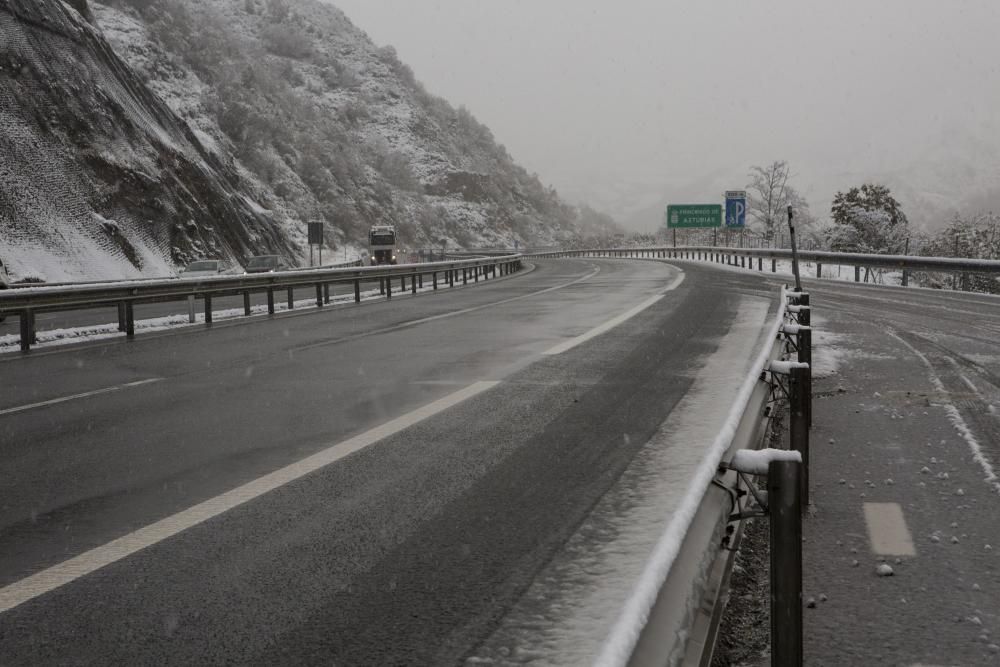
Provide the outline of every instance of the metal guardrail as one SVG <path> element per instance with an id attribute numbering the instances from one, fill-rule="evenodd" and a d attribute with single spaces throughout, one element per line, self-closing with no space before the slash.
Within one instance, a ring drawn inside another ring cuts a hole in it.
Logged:
<path id="1" fill-rule="evenodd" d="M 36 313 L 118 306 L 119 328 L 129 339 L 135 336 L 134 306 L 138 303 L 166 302 L 196 298 L 204 300 L 205 324 L 212 324 L 212 297 L 243 295 L 245 316 L 251 315 L 250 294 L 266 292 L 269 315 L 275 312 L 274 291 L 287 290 L 289 309 L 294 305 L 294 288 L 315 287 L 317 308 L 329 302 L 329 285 L 340 283 L 354 283 L 354 302 L 361 302 L 361 282 L 378 281 L 387 299 L 392 297 L 392 280 L 399 278 L 401 290 L 405 290 L 408 278 L 412 294 L 416 292 L 427 276 L 431 279 L 434 289 L 438 289 L 439 277 L 449 286 L 513 273 L 521 268 L 522 258 L 519 254 L 507 256 L 416 264 L 326 269 L 304 269 L 271 273 L 234 276 L 215 276 L 198 279 L 168 279 L 79 284 L 67 286 L 34 286 L 0 292 L 0 317 L 17 314 L 20 319 L 20 348 L 26 353 L 36 341 L 34 321 Z"/>
<path id="2" fill-rule="evenodd" d="M 782 290 L 780 309 L 768 330 L 766 343 L 737 394 L 729 416 L 694 477 L 691 488 L 696 491 L 675 514 L 650 559 L 635 591 L 614 629 L 597 664 L 618 666 L 709 665 L 723 610 L 722 601 L 734 560 L 733 544 L 739 540 L 747 505 L 737 491 L 742 474 L 725 464 L 741 449 L 757 449 L 762 440 L 777 385 L 797 382 L 792 395 L 792 420 L 800 426 L 809 413 L 808 384 L 802 384 L 802 372 L 808 375 L 808 364 L 785 360 L 811 358 L 807 306 L 797 305 L 808 301 L 808 296 Z M 801 609 L 801 599 L 778 609 Z M 808 440 L 802 456 L 804 472 L 808 458 Z M 789 550 L 802 545 L 781 545 Z M 797 585 L 801 589 L 801 568 Z M 779 528 L 787 525 L 783 518 Z"/>
<path id="3" fill-rule="evenodd" d="M 1000 276 L 1000 260 L 851 253 L 841 253 L 825 251 L 801 251 L 797 253 L 800 262 L 813 262 L 816 267 L 816 277 L 821 278 L 823 265 L 855 266 L 855 281 L 860 282 L 860 268 L 899 270 L 902 274 L 902 285 L 907 287 L 910 274 L 914 272 L 940 272 L 958 274 L 964 276 L 971 274 L 988 274 Z M 777 260 L 792 260 L 792 251 L 787 249 L 739 248 L 715 246 L 662 246 L 641 248 L 620 248 L 560 251 L 528 255 L 534 257 L 601 257 L 695 259 L 711 261 L 753 269 L 753 260 L 757 259 L 758 271 L 763 271 L 765 258 L 771 261 L 770 271 L 775 273 Z"/>

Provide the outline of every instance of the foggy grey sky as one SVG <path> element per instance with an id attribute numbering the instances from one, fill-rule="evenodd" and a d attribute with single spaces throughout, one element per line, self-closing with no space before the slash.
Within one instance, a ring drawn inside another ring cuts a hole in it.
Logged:
<path id="1" fill-rule="evenodd" d="M 519 162 L 572 199 L 588 199 L 615 214 L 680 190 L 688 199 L 717 200 L 719 187 L 743 187 L 749 166 L 781 158 L 790 160 L 798 187 L 813 201 L 828 201 L 834 190 L 852 184 L 835 182 L 838 174 L 877 173 L 907 168 L 953 132 L 995 137 L 1000 126 L 1000 2 L 898 0 L 892 2 L 708 2 L 561 0 L 331 0 L 379 44 L 392 44 L 429 90 L 471 110 Z"/>

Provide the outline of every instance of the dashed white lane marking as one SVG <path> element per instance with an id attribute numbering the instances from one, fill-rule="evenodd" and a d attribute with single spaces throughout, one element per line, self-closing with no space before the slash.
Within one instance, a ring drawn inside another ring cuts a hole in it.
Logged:
<path id="1" fill-rule="evenodd" d="M 163 380 L 163 378 L 150 378 L 142 380 L 131 382 L 86 392 L 65 396 L 40 402 L 13 407 L 0 410 L 0 416 L 48 406 L 107 393 L 115 392 L 124 389 L 158 382 Z"/>
<path id="2" fill-rule="evenodd" d="M 872 503 L 866 502 L 863 507 L 864 515 L 873 552 L 877 555 L 884 556 L 915 556 L 916 552 L 911 535 L 906 523 L 901 506 L 897 503 Z"/>
<path id="3" fill-rule="evenodd" d="M 173 515 L 0 589 L 0 613 L 4 612 L 199 524 L 335 462 L 481 393 L 497 385 L 496 381 L 478 382 L 354 437 L 331 446 L 317 453 Z"/>
<path id="4" fill-rule="evenodd" d="M 646 300 L 629 310 L 574 338 L 565 341 L 543 352 L 544 355 L 558 355 L 604 333 L 628 320 L 656 303 L 664 297 L 666 293 L 675 289 L 682 283 L 685 277 L 684 271 L 680 271 L 673 281 L 664 288 L 661 292 Z"/>

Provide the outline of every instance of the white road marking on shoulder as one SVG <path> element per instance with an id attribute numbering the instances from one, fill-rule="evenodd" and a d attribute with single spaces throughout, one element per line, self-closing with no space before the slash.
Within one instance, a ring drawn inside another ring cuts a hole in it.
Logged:
<path id="1" fill-rule="evenodd" d="M 677 277 L 659 293 L 642 302 L 631 309 L 578 336 L 563 342 L 543 352 L 544 355 L 557 355 L 567 351 L 614 328 L 653 305 L 664 297 L 666 293 L 673 290 L 683 282 L 685 275 L 682 270 Z"/>
<path id="2" fill-rule="evenodd" d="M 877 555 L 884 556 L 915 556 L 916 552 L 911 535 L 906 523 L 901 506 L 897 503 L 871 503 L 867 502 L 863 504 L 864 515 L 873 552 Z"/>
<path id="3" fill-rule="evenodd" d="M 0 589 L 0 613 L 4 612 L 193 527 L 333 463 L 498 385 L 498 381 L 480 381 L 365 432 L 194 506 Z"/>
<path id="4" fill-rule="evenodd" d="M 164 378 L 150 378 L 141 380 L 66 396 L 30 404 L 13 407 L 0 410 L 0 416 L 25 411 L 98 395 L 118 391 L 127 388 L 135 387 L 162 381 Z"/>

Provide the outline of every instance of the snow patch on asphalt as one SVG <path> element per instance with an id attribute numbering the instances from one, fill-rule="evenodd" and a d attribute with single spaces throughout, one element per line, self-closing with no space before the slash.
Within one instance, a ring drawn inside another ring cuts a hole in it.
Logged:
<path id="1" fill-rule="evenodd" d="M 961 437 L 965 440 L 973 454 L 973 459 L 983 470 L 985 474 L 984 481 L 992 486 L 996 492 L 1000 492 L 1000 483 L 992 464 L 985 455 L 978 439 L 961 414 L 949 397 L 949 393 L 927 357 L 913 346 L 891 331 L 888 334 L 907 348 L 922 361 L 927 370 L 930 381 L 941 398 L 939 403 L 944 409 L 947 417 Z"/>
<path id="2" fill-rule="evenodd" d="M 754 382 L 763 362 L 756 353 L 774 338 L 776 329 L 768 324 L 769 300 L 745 296 L 740 302 L 730 331 L 719 340 L 718 350 L 706 359 L 691 387 L 661 427 L 552 562 L 538 574 L 524 596 L 468 663 L 571 665 L 590 664 L 624 664 L 646 615 L 708 485 L 702 481 L 704 469 L 713 472 L 736 427 L 726 420 L 739 398 L 731 392 L 752 374 Z M 730 424 L 720 432 L 719 424 Z"/>

